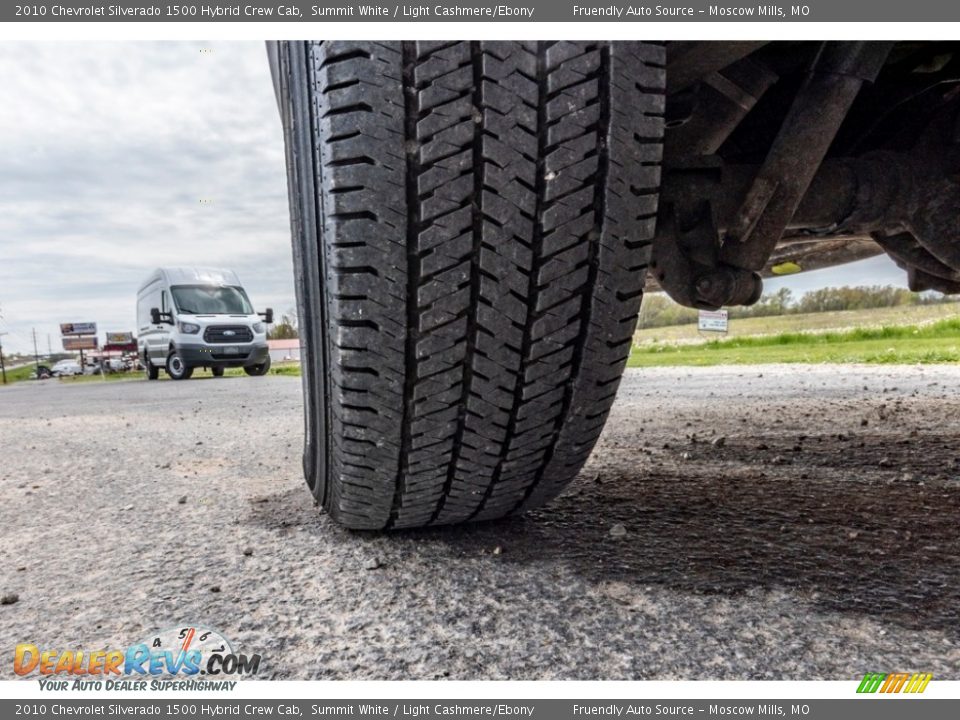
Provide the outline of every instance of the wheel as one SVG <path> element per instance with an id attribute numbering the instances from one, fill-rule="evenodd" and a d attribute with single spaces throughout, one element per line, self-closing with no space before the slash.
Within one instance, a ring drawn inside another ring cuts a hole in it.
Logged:
<path id="1" fill-rule="evenodd" d="M 601 432 L 629 354 L 655 222 L 663 129 L 664 48 L 643 43 L 452 42 L 398 43 L 320 42 L 279 44 L 277 74 L 287 145 L 299 311 L 305 349 L 306 429 L 305 474 L 313 494 L 338 522 L 352 528 L 400 528 L 498 518 L 543 504 L 577 475 Z"/>
<path id="2" fill-rule="evenodd" d="M 144 365 L 146 376 L 148 380 L 157 380 L 159 377 L 159 368 L 153 365 L 148 356 L 144 355 Z"/>
<path id="3" fill-rule="evenodd" d="M 271 366 L 271 361 L 269 355 L 268 355 L 263 363 L 256 365 L 244 366 L 244 370 L 247 375 L 254 376 L 263 376 L 267 374 Z"/>
<path id="4" fill-rule="evenodd" d="M 220 367 L 212 367 L 211 370 L 213 376 L 218 378 L 224 376 L 224 368 Z"/>
<path id="5" fill-rule="evenodd" d="M 193 369 L 186 365 L 178 351 L 174 350 L 170 354 L 167 359 L 166 372 L 174 380 L 184 380 L 189 379 L 192 375 Z"/>

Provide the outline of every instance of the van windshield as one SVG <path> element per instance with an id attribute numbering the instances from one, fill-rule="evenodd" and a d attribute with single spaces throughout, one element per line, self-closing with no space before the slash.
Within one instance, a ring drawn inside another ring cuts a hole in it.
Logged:
<path id="1" fill-rule="evenodd" d="M 239 287 L 229 286 L 182 285 L 171 287 L 171 292 L 178 311 L 185 314 L 227 314 L 246 315 L 253 314 L 253 309 L 243 289 Z"/>

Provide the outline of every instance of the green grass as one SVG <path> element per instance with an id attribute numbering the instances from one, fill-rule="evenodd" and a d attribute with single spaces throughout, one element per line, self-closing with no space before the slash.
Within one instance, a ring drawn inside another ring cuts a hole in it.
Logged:
<path id="1" fill-rule="evenodd" d="M 275 376 L 292 376 L 299 377 L 301 374 L 300 363 L 296 362 L 283 362 L 285 363 L 274 364 L 268 372 L 268 375 Z M 248 377 L 242 368 L 227 368 L 224 373 L 225 377 Z M 193 379 L 202 378 L 213 378 L 212 373 L 207 369 L 195 369 Z M 160 375 L 161 379 L 169 379 L 167 375 L 161 370 Z"/>
<path id="2" fill-rule="evenodd" d="M 18 382 L 30 379 L 30 378 L 35 370 L 35 365 L 31 364 L 31 365 L 19 367 L 15 369 L 7 369 L 6 372 L 7 382 L 10 383 Z"/>
<path id="3" fill-rule="evenodd" d="M 32 381 L 32 377 L 35 370 L 35 364 L 7 371 L 7 379 L 10 384 L 18 382 L 28 381 Z M 59 378 L 52 378 L 42 381 L 43 382 L 81 383 L 90 382 L 102 382 L 105 380 L 98 374 L 94 375 L 78 376 Z M 138 379 L 143 375 L 139 373 L 123 373 L 109 374 L 104 377 L 108 381 L 118 381 Z"/>
<path id="4" fill-rule="evenodd" d="M 299 377 L 301 374 L 301 368 L 300 363 L 292 362 L 272 366 L 267 375 L 294 376 Z M 242 368 L 230 368 L 225 371 L 225 376 L 231 377 L 238 376 L 246 376 Z"/>
<path id="5" fill-rule="evenodd" d="M 951 363 L 960 361 L 960 318 L 955 317 L 924 325 L 907 325 L 860 328 L 838 332 L 789 332 L 760 336 L 745 336 L 702 342 L 647 343 L 633 348 L 627 364 L 631 367 L 672 366 L 679 365 L 696 366 L 740 364 L 787 363 L 877 363 L 882 364 Z"/>
<path id="6" fill-rule="evenodd" d="M 782 333 L 840 331 L 852 328 L 881 328 L 891 326 L 912 326 L 935 322 L 960 315 L 960 303 L 950 303 L 935 305 L 913 305 L 883 308 L 786 315 L 771 317 L 732 319 L 727 338 L 760 335 L 764 336 Z M 695 323 L 657 328 L 639 328 L 635 334 L 635 345 L 642 346 L 648 344 L 689 342 L 702 343 L 715 334 L 699 332 Z"/>

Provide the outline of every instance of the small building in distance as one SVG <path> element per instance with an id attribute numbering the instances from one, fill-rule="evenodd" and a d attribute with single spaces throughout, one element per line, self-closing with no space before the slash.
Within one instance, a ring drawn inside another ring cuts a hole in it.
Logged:
<path id="1" fill-rule="evenodd" d="M 274 339 L 268 340 L 268 344 L 271 363 L 292 362 L 290 361 L 300 362 L 301 358 L 301 348 L 299 339 Z"/>

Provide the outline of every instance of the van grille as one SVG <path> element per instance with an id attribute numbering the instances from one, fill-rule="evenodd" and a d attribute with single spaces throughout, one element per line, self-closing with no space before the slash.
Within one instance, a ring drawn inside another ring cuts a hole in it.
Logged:
<path id="1" fill-rule="evenodd" d="M 205 342 L 213 344 L 230 344 L 251 342 L 253 339 L 253 334 L 250 328 L 245 326 L 210 326 L 205 329 L 204 334 L 204 338 Z"/>

